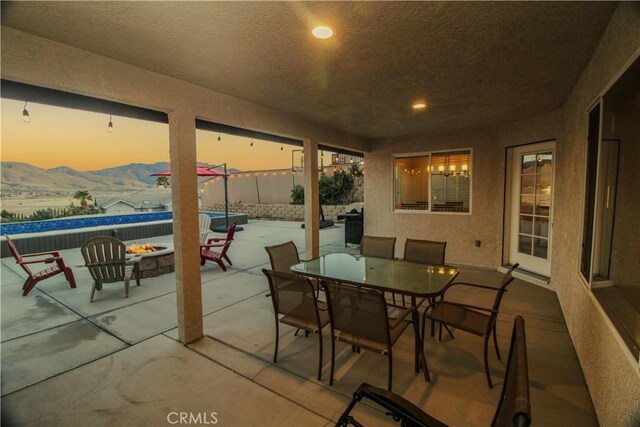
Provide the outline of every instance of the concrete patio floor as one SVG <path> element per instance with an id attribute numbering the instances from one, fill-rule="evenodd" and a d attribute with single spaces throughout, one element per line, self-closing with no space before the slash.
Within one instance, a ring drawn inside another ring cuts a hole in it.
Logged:
<path id="1" fill-rule="evenodd" d="M 304 233 L 298 222 L 250 221 L 230 248 L 230 256 L 234 264 L 226 273 L 210 262 L 202 268 L 203 298 L 206 338 L 186 347 L 177 342 L 175 273 L 142 280 L 141 287 L 133 287 L 125 300 L 123 284 L 109 284 L 89 303 L 91 280 L 85 268 L 73 268 L 79 288 L 71 290 L 60 275 L 41 283 L 24 299 L 19 291 L 24 278 L 11 258 L 3 258 L 0 265 L 1 287 L 2 419 L 10 425 L 164 425 L 170 412 L 200 413 L 202 425 L 215 411 L 219 425 L 333 425 L 356 388 L 363 380 L 382 387 L 386 386 L 387 358 L 369 352 L 353 353 L 350 346 L 338 343 L 335 386 L 328 386 L 330 348 L 327 329 L 324 335 L 325 360 L 322 381 L 316 381 L 317 337 L 294 336 L 294 329 L 282 326 L 278 364 L 272 364 L 274 341 L 273 308 L 267 295 L 267 282 L 260 269 L 269 266 L 264 246 L 291 240 L 304 249 Z M 525 316 L 534 425 L 598 425 L 594 410 L 555 293 L 517 280 L 510 287 L 503 303 L 497 331 L 502 355 L 506 357 L 514 315 Z M 491 374 L 496 387 L 489 390 L 483 372 L 482 339 L 460 332 L 441 341 L 427 339 L 425 350 L 433 382 L 425 383 L 422 376 L 414 373 L 412 332 L 409 327 L 394 349 L 394 390 L 450 425 L 490 425 L 499 396 L 505 366 L 490 349 Z M 356 252 L 355 248 L 344 248 L 342 223 L 321 231 L 321 252 Z M 502 276 L 494 271 L 463 267 L 459 280 L 497 284 Z M 365 425 L 379 425 L 391 422 L 380 410 L 361 405 L 357 413 Z M 457 298 L 487 305 L 491 296 L 480 290 L 458 292 Z M 79 249 L 62 251 L 67 264 L 82 264 Z M 154 243 L 171 241 L 171 235 L 148 239 Z"/>

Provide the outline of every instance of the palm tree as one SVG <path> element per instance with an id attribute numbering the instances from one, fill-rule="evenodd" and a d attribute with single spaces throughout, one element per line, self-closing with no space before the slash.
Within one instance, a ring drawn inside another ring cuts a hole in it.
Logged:
<path id="1" fill-rule="evenodd" d="M 88 204 L 87 200 L 93 200 L 93 196 L 86 190 L 78 190 L 72 198 L 80 200 L 80 205 L 84 208 L 86 208 Z"/>
<path id="2" fill-rule="evenodd" d="M 157 179 L 157 186 L 168 187 L 169 187 L 170 183 L 169 181 L 169 177 L 165 176 L 159 176 Z"/>

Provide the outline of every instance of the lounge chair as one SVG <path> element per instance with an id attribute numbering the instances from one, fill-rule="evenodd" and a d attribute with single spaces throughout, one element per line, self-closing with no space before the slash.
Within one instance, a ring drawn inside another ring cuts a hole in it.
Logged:
<path id="1" fill-rule="evenodd" d="M 111 283 L 123 281 L 125 288 L 125 297 L 129 297 L 129 285 L 131 278 L 135 275 L 136 284 L 140 287 L 140 272 L 139 263 L 141 259 L 141 255 L 135 255 L 127 259 L 126 254 L 126 245 L 121 241 L 115 238 L 108 236 L 98 236 L 88 240 L 82 247 L 81 250 L 86 265 L 93 279 L 93 286 L 89 302 L 93 302 L 94 296 L 96 290 L 101 291 L 103 283 Z"/>
<path id="2" fill-rule="evenodd" d="M 28 276 L 22 287 L 23 291 L 23 296 L 25 296 L 41 281 L 54 276 L 63 272 L 71 288 L 76 288 L 76 282 L 72 271 L 70 267 L 66 266 L 63 259 L 57 251 L 25 254 L 21 255 L 18 251 L 14 243 L 8 235 L 4 235 L 10 250 L 15 259 L 17 264 L 26 272 Z M 34 272 L 29 268 L 29 264 L 55 264 L 40 271 Z"/>
<path id="3" fill-rule="evenodd" d="M 236 223 L 234 222 L 229 227 L 226 238 L 211 238 L 207 240 L 206 244 L 200 244 L 201 252 L 200 256 L 201 258 L 201 266 L 203 266 L 207 260 L 212 261 L 219 265 L 222 270 L 226 272 L 227 268 L 223 261 L 226 260 L 230 266 L 232 263 L 227 254 L 227 252 L 233 240 L 236 228 Z M 220 252 L 213 250 L 213 248 L 221 248 Z"/>

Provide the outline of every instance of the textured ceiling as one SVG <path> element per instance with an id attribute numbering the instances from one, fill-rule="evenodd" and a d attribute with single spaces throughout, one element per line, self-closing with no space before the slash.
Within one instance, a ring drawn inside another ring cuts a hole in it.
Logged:
<path id="1" fill-rule="evenodd" d="M 615 7 L 615 3 L 583 2 L 536 3 L 510 2 L 299 2 L 2 2 L 2 24 L 167 75 L 372 139 L 490 125 L 521 119 L 561 107 L 591 55 Z M 310 27 L 323 22 L 335 29 L 335 38 L 320 41 L 310 36 Z M 424 113 L 413 113 L 410 106 L 415 99 L 426 99 L 430 107 Z"/>

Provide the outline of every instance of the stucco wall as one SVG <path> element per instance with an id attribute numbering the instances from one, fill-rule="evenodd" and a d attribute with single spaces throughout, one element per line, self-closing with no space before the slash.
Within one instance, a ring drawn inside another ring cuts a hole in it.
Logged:
<path id="1" fill-rule="evenodd" d="M 476 129 L 446 134 L 428 135 L 398 140 L 376 141 L 372 146 L 372 151 L 365 154 L 366 173 L 365 178 L 365 207 L 369 214 L 365 216 L 365 233 L 372 235 L 397 237 L 396 254 L 402 256 L 406 237 L 447 241 L 446 262 L 494 268 L 502 264 L 502 238 L 505 162 L 505 147 L 556 138 L 559 134 L 561 114 L 558 110 L 491 129 Z M 472 214 L 393 212 L 393 154 L 400 154 L 466 148 L 472 148 Z M 481 247 L 475 247 L 475 240 L 481 240 Z"/>
<path id="2" fill-rule="evenodd" d="M 552 246 L 551 285 L 556 289 L 601 425 L 640 425 L 640 373 L 638 360 L 634 360 L 603 311 L 578 275 L 580 250 L 587 129 L 587 109 L 621 71 L 640 48 L 640 3 L 622 3 L 616 10 L 599 45 L 563 107 L 558 111 L 490 129 L 478 129 L 442 135 L 426 135 L 400 140 L 374 141 L 371 153 L 366 154 L 365 207 L 368 213 L 365 219 L 365 233 L 374 235 L 399 237 L 395 253 L 401 256 L 405 237 L 447 241 L 447 262 L 493 267 L 501 264 L 505 147 L 556 138 L 556 167 Z M 473 148 L 472 215 L 392 213 L 392 154 L 451 149 Z M 482 247 L 476 248 L 473 244 L 476 239 L 482 240 Z"/>
<path id="3" fill-rule="evenodd" d="M 638 362 L 634 361 L 596 301 L 578 275 L 581 243 L 581 222 L 583 207 L 584 170 L 588 124 L 586 111 L 636 53 L 640 47 L 640 3 L 621 3 L 615 11 L 599 45 L 563 108 L 563 133 L 558 144 L 555 224 L 553 242 L 554 247 L 552 271 L 562 309 L 587 382 L 600 423 L 605 426 L 640 425 L 640 374 Z"/>

